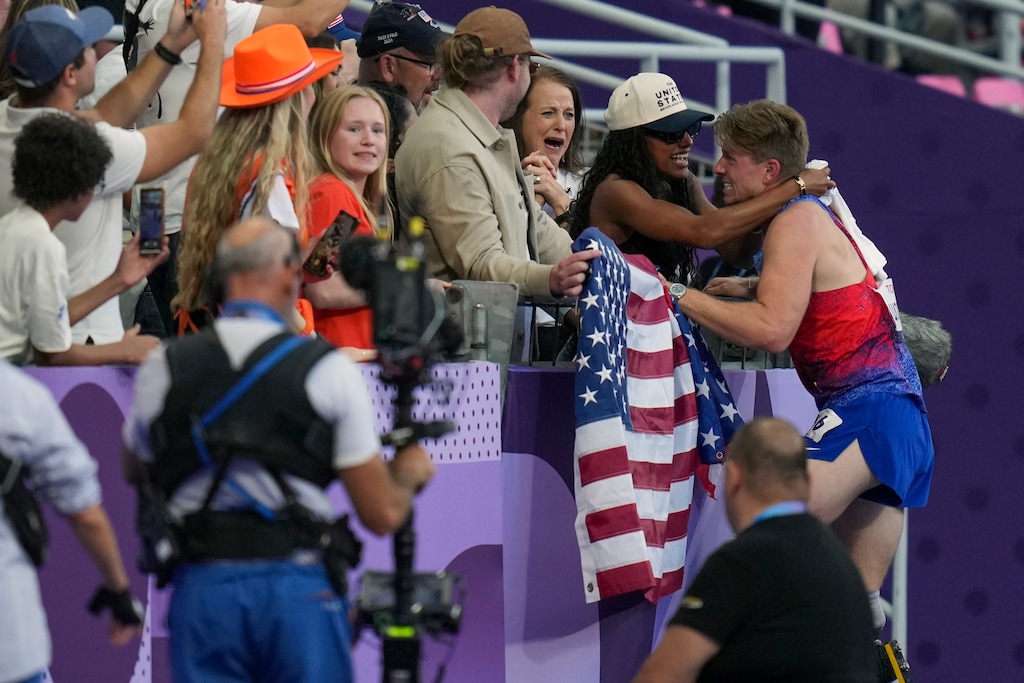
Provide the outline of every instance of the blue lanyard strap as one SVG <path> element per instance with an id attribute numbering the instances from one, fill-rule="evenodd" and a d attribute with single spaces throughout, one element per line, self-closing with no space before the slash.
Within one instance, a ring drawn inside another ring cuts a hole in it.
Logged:
<path id="1" fill-rule="evenodd" d="M 308 337 L 292 336 L 280 344 L 272 351 L 261 359 L 212 406 L 193 423 L 190 431 L 196 449 L 204 465 L 211 470 L 216 470 L 216 466 L 209 452 L 204 436 L 204 431 L 227 411 L 233 405 L 263 376 L 295 348 L 312 339 Z M 229 477 L 225 477 L 224 483 L 250 503 L 263 518 L 273 520 L 277 515 L 274 511 L 259 502 L 235 481 Z"/>
<path id="2" fill-rule="evenodd" d="M 793 515 L 806 513 L 809 510 L 807 504 L 803 501 L 793 500 L 775 504 L 765 509 L 753 520 L 752 525 L 770 518 L 776 517 Z"/>
<path id="3" fill-rule="evenodd" d="M 268 320 L 285 325 L 284 321 L 278 312 L 263 302 L 247 300 L 233 300 L 222 304 L 219 317 L 242 317 Z"/>

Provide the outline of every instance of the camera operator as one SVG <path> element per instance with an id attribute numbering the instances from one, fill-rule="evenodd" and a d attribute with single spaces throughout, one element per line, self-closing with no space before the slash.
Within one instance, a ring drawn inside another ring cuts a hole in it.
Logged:
<path id="1" fill-rule="evenodd" d="M 297 244 L 289 232 L 265 218 L 252 218 L 232 227 L 218 244 L 213 271 L 226 298 L 221 315 L 209 330 L 173 341 L 153 352 L 138 371 L 135 403 L 124 428 L 126 478 L 168 498 L 167 514 L 177 532 L 182 562 L 173 573 L 174 590 L 168 620 L 174 681 L 255 680 L 351 681 L 349 609 L 344 593 L 344 570 L 329 560 L 341 551 L 353 562 L 349 549 L 333 547 L 339 535 L 324 488 L 336 477 L 342 482 L 362 523 L 377 534 L 389 533 L 408 519 L 414 494 L 433 477 L 434 468 L 426 452 L 415 445 L 401 449 L 390 463 L 383 462 L 368 392 L 357 365 L 323 341 L 290 334 L 284 322 L 297 295 L 301 263 Z M 310 549 L 320 541 L 329 529 L 333 545 Z M 237 381 L 257 377 L 246 389 Z M 281 356 L 285 344 L 296 346 Z"/>

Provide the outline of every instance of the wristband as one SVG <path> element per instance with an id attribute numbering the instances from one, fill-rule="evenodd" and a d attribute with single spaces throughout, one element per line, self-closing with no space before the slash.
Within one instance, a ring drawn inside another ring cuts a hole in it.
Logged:
<path id="1" fill-rule="evenodd" d="M 792 179 L 798 184 L 800 191 L 800 195 L 804 197 L 807 193 L 805 181 L 799 175 L 795 175 Z"/>
<path id="2" fill-rule="evenodd" d="M 172 66 L 178 65 L 182 63 L 181 57 L 164 46 L 161 42 L 157 42 L 152 51 L 161 59 Z"/>
<path id="3" fill-rule="evenodd" d="M 95 615 L 100 614 L 104 608 L 109 608 L 115 620 L 120 623 L 127 626 L 141 626 L 143 622 L 144 611 L 140 602 L 130 594 L 129 588 L 121 591 L 113 591 L 102 585 L 96 592 L 88 605 L 88 610 Z"/>

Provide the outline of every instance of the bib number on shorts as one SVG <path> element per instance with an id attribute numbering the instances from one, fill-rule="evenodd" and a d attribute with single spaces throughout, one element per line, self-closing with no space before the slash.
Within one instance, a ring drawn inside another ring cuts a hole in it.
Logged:
<path id="1" fill-rule="evenodd" d="M 832 409 L 828 408 L 820 412 L 817 417 L 814 424 L 805 436 L 819 444 L 827 433 L 843 424 L 842 418 Z"/>

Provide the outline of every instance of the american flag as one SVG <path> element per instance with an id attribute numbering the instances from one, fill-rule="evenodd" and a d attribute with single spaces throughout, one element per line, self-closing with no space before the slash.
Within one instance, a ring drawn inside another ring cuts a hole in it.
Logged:
<path id="1" fill-rule="evenodd" d="M 693 495 L 714 495 L 707 468 L 722 461 L 725 445 L 742 422 L 721 373 L 698 333 L 678 310 L 662 284 L 652 263 L 643 256 L 624 255 L 598 230 L 590 227 L 573 243 L 573 251 L 598 248 L 604 255 L 591 261 L 591 274 L 579 299 L 581 326 L 576 360 L 576 388 L 575 493 L 577 506 L 576 531 L 580 547 L 586 601 L 590 602 L 641 589 L 652 603 L 682 587 L 688 522 Z M 704 484 L 694 487 L 695 478 Z"/>

